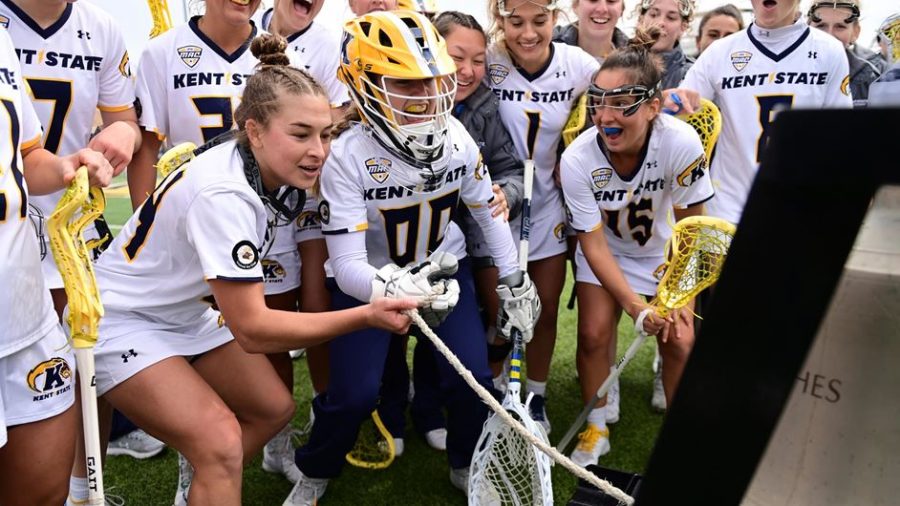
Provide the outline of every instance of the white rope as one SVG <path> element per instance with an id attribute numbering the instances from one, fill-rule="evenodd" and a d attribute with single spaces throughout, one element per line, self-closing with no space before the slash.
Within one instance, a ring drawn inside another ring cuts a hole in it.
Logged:
<path id="1" fill-rule="evenodd" d="M 574 463 L 567 457 L 534 435 L 506 411 L 490 392 L 480 385 L 469 370 L 463 365 L 455 355 L 431 329 L 419 314 L 417 310 L 414 309 L 406 312 L 414 322 L 465 381 L 489 407 L 521 436 L 576 476 L 586 481 L 610 496 L 614 497 L 622 504 L 630 506 L 635 502 L 633 498 L 607 481 L 600 478 Z"/>

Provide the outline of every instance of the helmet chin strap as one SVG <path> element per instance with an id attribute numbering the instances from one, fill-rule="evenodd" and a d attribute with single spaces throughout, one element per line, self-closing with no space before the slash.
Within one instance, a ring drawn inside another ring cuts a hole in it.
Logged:
<path id="1" fill-rule="evenodd" d="M 291 186 L 286 186 L 279 192 L 270 192 L 266 190 L 262 180 L 257 160 L 251 151 L 238 142 L 236 146 L 242 161 L 244 173 L 249 185 L 261 199 L 266 207 L 273 212 L 276 223 L 289 223 L 295 220 L 302 212 L 305 204 L 306 194 L 304 190 Z M 234 139 L 237 131 L 231 130 L 217 136 L 196 149 L 193 154 L 196 156 L 211 148 Z M 296 194 L 296 204 L 292 207 L 288 205 Z"/>

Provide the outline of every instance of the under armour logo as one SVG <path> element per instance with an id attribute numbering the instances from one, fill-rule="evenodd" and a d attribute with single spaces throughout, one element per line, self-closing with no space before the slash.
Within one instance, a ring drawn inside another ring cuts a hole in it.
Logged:
<path id="1" fill-rule="evenodd" d="M 123 363 L 128 363 L 128 359 L 132 357 L 136 357 L 139 355 L 133 350 L 135 349 L 129 349 L 127 353 L 124 353 L 121 355 Z"/>
<path id="2" fill-rule="evenodd" d="M 564 70 L 562 71 L 557 71 L 555 74 L 556 78 L 566 77 L 567 76 L 567 72 Z"/>
<path id="3" fill-rule="evenodd" d="M 82 39 L 86 38 L 90 40 L 91 36 L 89 32 L 85 31 L 79 29 L 78 31 L 77 29 L 77 38 Z"/>
<path id="4" fill-rule="evenodd" d="M 648 169 L 652 168 L 656 168 L 658 167 L 658 163 L 657 161 L 653 161 L 651 162 L 647 162 L 646 164 L 646 168 Z"/>
<path id="5" fill-rule="evenodd" d="M 809 51 L 808 54 L 808 58 L 811 59 L 817 59 L 817 52 L 813 51 Z"/>

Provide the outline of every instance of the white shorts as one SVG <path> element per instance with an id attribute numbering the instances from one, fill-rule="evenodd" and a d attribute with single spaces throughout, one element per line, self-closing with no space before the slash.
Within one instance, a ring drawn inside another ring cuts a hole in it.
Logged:
<path id="1" fill-rule="evenodd" d="M 634 292 L 641 295 L 653 296 L 656 292 L 658 281 L 652 274 L 662 262 L 662 258 L 652 257 L 630 257 L 613 255 L 620 269 Z M 576 281 L 602 286 L 591 269 L 579 245 L 576 251 Z"/>
<path id="2" fill-rule="evenodd" d="M 537 198 L 532 202 L 531 213 L 531 227 L 529 241 L 529 261 L 540 260 L 567 252 L 566 229 L 566 216 L 561 195 L 553 194 L 540 203 Z M 514 241 L 518 246 L 521 226 L 521 216 L 510 222 L 510 226 Z"/>
<path id="3" fill-rule="evenodd" d="M 99 331 L 100 337 L 94 349 L 98 397 L 142 370 L 170 357 L 177 356 L 193 357 L 207 352 L 233 340 L 233 336 L 218 312 L 210 308 L 194 322 L 178 326 L 158 322 L 144 316 L 133 313 L 108 311 L 102 320 Z"/>
<path id="4" fill-rule="evenodd" d="M 75 380 L 76 366 L 74 353 L 69 346 L 61 327 L 55 325 L 49 333 L 29 346 L 0 359 L 0 446 L 6 443 L 6 428 L 51 418 L 63 412 L 73 405 L 75 397 Z"/>
<path id="5" fill-rule="evenodd" d="M 50 248 L 48 235 L 44 235 L 41 247 L 42 255 L 42 269 L 47 288 L 51 290 L 64 288 L 64 284 L 53 254 Z M 100 238 L 93 223 L 86 227 L 83 233 L 85 242 Z M 88 253 L 93 256 L 93 251 Z"/>
<path id="6" fill-rule="evenodd" d="M 296 248 L 292 251 L 275 254 L 271 254 L 262 259 L 261 263 L 264 279 L 264 283 L 265 295 L 272 295 L 284 293 L 290 291 L 299 287 L 301 283 L 300 274 L 300 257 L 299 252 Z"/>

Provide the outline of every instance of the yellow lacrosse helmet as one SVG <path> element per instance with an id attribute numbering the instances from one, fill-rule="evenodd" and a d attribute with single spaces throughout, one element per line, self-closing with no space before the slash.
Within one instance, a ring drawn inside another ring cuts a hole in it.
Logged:
<path id="1" fill-rule="evenodd" d="M 354 19 L 345 24 L 338 78 L 346 84 L 364 122 L 377 140 L 388 149 L 416 168 L 415 174 L 392 173 L 393 179 L 406 187 L 420 191 L 432 191 L 441 185 L 451 151 L 448 140 L 449 124 L 456 91 L 455 64 L 447 52 L 445 41 L 424 15 L 410 11 L 376 11 Z"/>
<path id="2" fill-rule="evenodd" d="M 413 11 L 428 14 L 436 13 L 438 10 L 437 4 L 435 0 L 398 0 L 397 5 L 397 10 L 402 10 Z"/>

